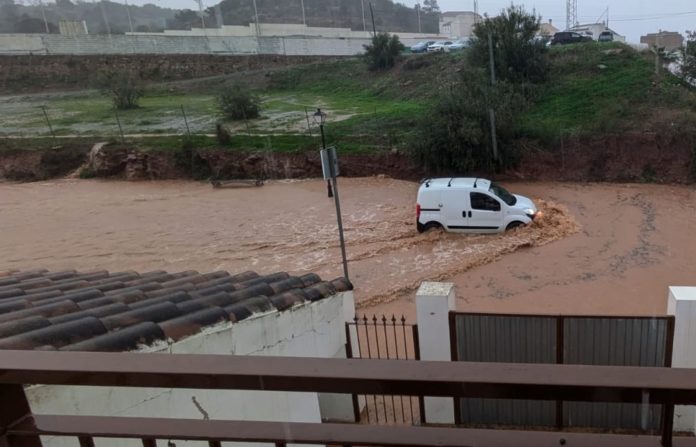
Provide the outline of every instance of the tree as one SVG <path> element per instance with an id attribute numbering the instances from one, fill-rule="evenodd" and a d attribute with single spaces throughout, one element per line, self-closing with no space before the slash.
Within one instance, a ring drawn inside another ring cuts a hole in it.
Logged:
<path id="1" fill-rule="evenodd" d="M 400 41 L 397 35 L 390 35 L 387 33 L 379 33 L 373 36 L 371 45 L 364 45 L 365 51 L 365 59 L 368 65 L 371 70 L 384 70 L 392 68 L 401 52 L 406 48 Z"/>
<path id="2" fill-rule="evenodd" d="M 471 60 L 474 65 L 490 68 L 489 37 L 492 41 L 495 69 L 498 78 L 515 83 L 540 83 L 546 80 L 550 66 L 546 46 L 542 40 L 535 38 L 540 28 L 541 18 L 528 13 L 520 6 L 510 6 L 498 16 L 493 18 L 488 18 L 474 27 L 474 34 L 471 53 Z"/>
<path id="3" fill-rule="evenodd" d="M 222 115 L 227 118 L 233 120 L 242 120 L 251 119 L 259 117 L 260 107 L 260 100 L 258 96 L 253 93 L 245 86 L 235 84 L 228 90 L 223 91 L 218 97 L 218 107 Z"/>
<path id="4" fill-rule="evenodd" d="M 696 85 L 696 31 L 687 31 L 687 38 L 686 45 L 683 51 L 683 60 L 681 70 L 682 77 L 688 82 Z"/>
<path id="5" fill-rule="evenodd" d="M 423 8 L 422 8 L 425 13 L 440 13 L 440 8 L 438 4 L 437 0 L 424 0 L 423 3 Z"/>
<path id="6" fill-rule="evenodd" d="M 496 130 L 501 166 L 512 166 L 518 157 L 514 145 L 510 144 L 515 136 L 516 118 L 526 106 L 526 101 L 516 85 L 504 81 L 491 86 L 486 73 L 481 69 L 466 70 L 459 82 L 453 86 L 451 92 L 439 100 L 419 129 L 412 155 L 416 162 L 430 170 L 452 173 L 460 173 L 476 171 L 488 171 L 494 169 L 489 109 L 494 109 L 496 116 Z"/>
<path id="7" fill-rule="evenodd" d="M 137 73 L 130 71 L 116 71 L 114 72 L 104 72 L 98 75 L 97 80 L 97 86 L 103 94 L 111 98 L 115 108 L 119 110 L 125 110 L 139 108 L 139 101 L 145 92 L 143 83 L 140 77 Z"/>

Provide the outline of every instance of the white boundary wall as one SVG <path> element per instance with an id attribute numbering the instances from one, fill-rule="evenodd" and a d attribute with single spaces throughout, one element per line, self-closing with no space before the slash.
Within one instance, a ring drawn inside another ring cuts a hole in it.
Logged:
<path id="1" fill-rule="evenodd" d="M 300 36 L 272 37 L 200 35 L 171 35 L 170 34 L 98 35 L 64 36 L 54 34 L 0 34 L 0 54 L 70 55 L 151 54 L 199 54 L 244 55 L 259 54 L 301 56 L 352 56 L 364 53 L 364 46 L 371 42 L 371 38 L 317 37 Z M 408 47 L 424 39 L 425 38 L 402 38 L 402 43 Z"/>
<path id="2" fill-rule="evenodd" d="M 186 390 L 158 388 L 77 387 L 61 386 L 34 386 L 27 389 L 28 398 L 34 412 L 40 414 L 147 417 L 296 422 L 319 422 L 326 419 L 353 421 L 353 411 L 351 395 L 319 395 L 312 393 L 200 390 Z M 208 328 L 201 333 L 171 344 L 163 343 L 157 346 L 146 348 L 140 352 L 168 354 L 204 354 L 286 356 L 294 357 L 345 358 L 345 322 L 354 317 L 354 300 L 352 292 L 345 292 L 316 302 L 303 304 L 292 309 L 255 316 L 237 323 L 226 323 Z M 48 447 L 74 446 L 76 439 L 46 438 L 44 445 Z M 104 446 L 141 445 L 122 440 L 101 441 L 97 445 Z"/>

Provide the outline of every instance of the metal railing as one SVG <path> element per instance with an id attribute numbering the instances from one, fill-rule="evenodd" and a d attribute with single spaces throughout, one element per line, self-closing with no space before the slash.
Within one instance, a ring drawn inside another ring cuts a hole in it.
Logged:
<path id="1" fill-rule="evenodd" d="M 403 315 L 399 318 L 393 315 L 389 318 L 385 315 L 378 316 L 374 314 L 370 317 L 364 315 L 355 317 L 353 321 L 346 323 L 347 353 L 348 358 L 364 359 L 407 360 L 420 360 L 420 355 L 417 324 L 407 323 Z M 354 405 L 355 421 L 368 424 L 401 425 L 411 425 L 424 423 L 423 399 L 415 396 L 354 395 Z"/>
<path id="2" fill-rule="evenodd" d="M 289 443 L 347 445 L 421 446 L 542 445 L 659 445 L 659 438 L 647 436 L 553 432 L 486 430 L 439 427 L 372 426 L 368 425 L 200 420 L 80 416 L 33 415 L 23 385 L 34 384 L 81 386 L 138 387 L 338 393 L 352 394 L 417 395 L 460 398 L 465 397 L 606 402 L 657 403 L 665 406 L 661 445 L 672 446 L 674 405 L 696 405 L 696 370 L 666 368 L 525 364 L 295 358 L 243 356 L 15 351 L 0 351 L 0 447 L 41 446 L 40 435 L 77 437 L 81 446 L 92 446 L 94 437 L 141 439 L 144 446 L 153 446 L 158 439 L 205 441 L 215 447 L 226 441 L 274 443 L 278 445 Z M 680 439 L 681 445 L 693 445 L 689 439 Z"/>

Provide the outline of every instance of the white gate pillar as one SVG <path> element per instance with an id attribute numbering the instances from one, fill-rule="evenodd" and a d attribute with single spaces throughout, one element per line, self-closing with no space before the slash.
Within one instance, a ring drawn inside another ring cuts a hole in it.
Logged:
<path id="1" fill-rule="evenodd" d="M 672 367 L 679 368 L 696 368 L 696 344 L 694 340 L 696 333 L 696 287 L 669 287 L 667 314 L 675 317 L 675 328 L 673 346 Z M 678 431 L 696 433 L 696 406 L 676 406 L 674 414 L 674 431 Z"/>
<path id="2" fill-rule="evenodd" d="M 416 296 L 417 321 L 419 338 L 420 359 L 426 361 L 451 361 L 451 349 L 449 325 L 449 312 L 455 308 L 455 296 L 454 283 L 422 282 Z M 425 397 L 425 423 L 454 424 L 454 403 L 452 398 L 432 397 Z"/>

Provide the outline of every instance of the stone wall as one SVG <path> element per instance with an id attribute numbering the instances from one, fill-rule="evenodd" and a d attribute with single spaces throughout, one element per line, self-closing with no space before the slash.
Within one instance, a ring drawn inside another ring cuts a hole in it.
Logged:
<path id="1" fill-rule="evenodd" d="M 144 79 L 149 81 L 189 79 L 296 64 L 308 63 L 323 59 L 318 57 L 258 55 L 242 56 L 198 55 L 88 55 L 78 56 L 56 55 L 35 56 L 25 55 L 0 55 L 0 92 L 16 93 L 25 89 L 34 90 L 53 87 L 71 87 L 84 86 L 98 72 L 104 70 L 137 70 Z"/>

